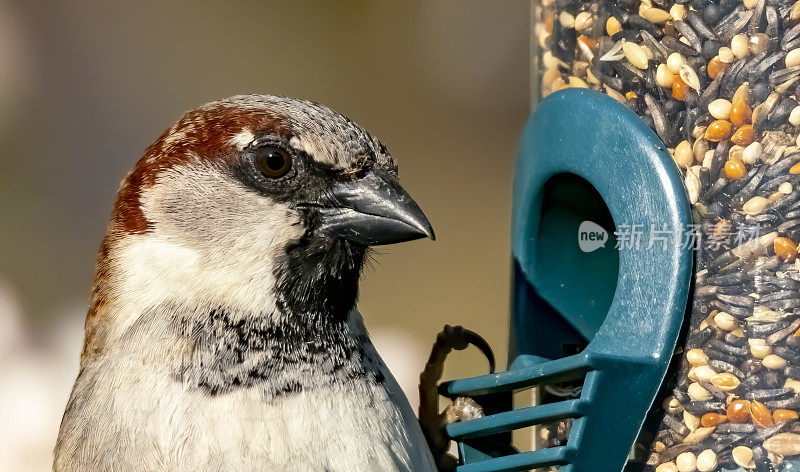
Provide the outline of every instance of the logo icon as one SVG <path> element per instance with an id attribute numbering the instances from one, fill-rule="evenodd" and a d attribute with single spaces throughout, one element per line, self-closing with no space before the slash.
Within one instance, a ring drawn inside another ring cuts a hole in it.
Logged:
<path id="1" fill-rule="evenodd" d="M 580 249 L 584 252 L 592 252 L 602 247 L 604 247 L 608 240 L 608 233 L 602 226 L 590 221 L 583 221 L 580 225 L 578 231 L 578 244 Z"/>

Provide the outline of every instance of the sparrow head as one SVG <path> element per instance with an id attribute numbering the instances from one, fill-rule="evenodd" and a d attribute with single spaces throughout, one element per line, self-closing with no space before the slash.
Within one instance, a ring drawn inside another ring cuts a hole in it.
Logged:
<path id="1" fill-rule="evenodd" d="M 229 217 L 269 208 L 274 215 L 303 215 L 303 233 L 310 238 L 333 239 L 341 238 L 362 246 L 386 244 L 433 236 L 431 225 L 418 206 L 397 182 L 397 167 L 384 145 L 355 123 L 328 108 L 312 102 L 272 96 L 238 96 L 211 103 L 186 114 L 150 147 L 124 185 L 140 195 L 138 209 L 135 201 L 123 201 L 117 212 L 132 233 L 146 232 L 158 225 L 157 219 L 147 218 L 141 199 L 141 193 L 154 194 L 153 184 L 170 182 L 172 190 L 208 193 L 215 200 L 224 201 L 229 197 Z M 209 214 L 206 199 L 200 209 L 190 203 L 198 194 L 163 196 L 158 200 L 188 205 L 183 213 L 198 219 L 184 230 L 196 230 L 205 224 L 217 229 L 225 224 L 217 214 Z M 271 236 L 288 232 L 281 217 L 275 216 L 264 221 Z M 209 179 L 216 183 L 226 180 L 229 185 L 209 188 L 202 186 Z M 261 198 L 257 201 L 239 198 L 241 190 Z M 179 177 L 193 178 L 192 183 Z"/>
<path id="2" fill-rule="evenodd" d="M 169 299 L 174 303 L 205 297 L 212 303 L 248 304 L 288 312 L 329 312 L 339 315 L 353 307 L 357 292 L 357 281 L 367 247 L 435 236 L 424 213 L 398 182 L 396 166 L 385 146 L 355 123 L 328 108 L 311 102 L 280 97 L 249 95 L 210 103 L 185 114 L 153 143 L 121 185 L 108 233 L 101 249 L 90 317 L 112 299 L 123 297 L 157 303 Z"/>

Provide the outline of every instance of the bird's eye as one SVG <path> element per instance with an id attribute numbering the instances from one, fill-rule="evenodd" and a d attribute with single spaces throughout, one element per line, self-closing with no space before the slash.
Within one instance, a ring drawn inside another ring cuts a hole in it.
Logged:
<path id="1" fill-rule="evenodd" d="M 281 148 L 273 146 L 269 146 L 259 150 L 254 162 L 257 168 L 265 177 L 272 178 L 278 178 L 287 174 L 292 166 L 292 160 L 291 156 L 288 152 Z"/>

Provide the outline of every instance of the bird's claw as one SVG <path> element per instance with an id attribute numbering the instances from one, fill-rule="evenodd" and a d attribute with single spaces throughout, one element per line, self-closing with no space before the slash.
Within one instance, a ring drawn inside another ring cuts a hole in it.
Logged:
<path id="1" fill-rule="evenodd" d="M 454 471 L 458 460 L 447 452 L 450 441 L 444 430 L 445 426 L 450 423 L 474 419 L 483 415 L 483 410 L 475 400 L 465 397 L 458 397 L 440 413 L 438 406 L 438 384 L 442 377 L 445 359 L 454 350 L 462 350 L 471 345 L 477 347 L 488 360 L 490 373 L 495 372 L 495 359 L 491 348 L 487 342 L 476 333 L 460 326 L 445 325 L 442 331 L 438 334 L 425 367 L 420 376 L 419 391 L 420 395 L 419 420 L 427 441 L 436 461 L 437 467 L 440 471 Z"/>
<path id="2" fill-rule="evenodd" d="M 467 329 L 460 325 L 453 326 L 449 325 L 445 325 L 443 329 L 437 336 L 437 344 L 440 340 L 450 348 L 445 355 L 449 354 L 449 350 L 463 350 L 471 344 L 480 350 L 488 360 L 490 368 L 489 369 L 490 373 L 494 373 L 495 369 L 495 361 L 493 352 L 486 340 L 476 333 Z"/>

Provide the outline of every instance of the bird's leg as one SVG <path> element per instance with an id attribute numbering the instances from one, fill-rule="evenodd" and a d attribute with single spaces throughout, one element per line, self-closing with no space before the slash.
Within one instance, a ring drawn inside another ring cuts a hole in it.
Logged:
<path id="1" fill-rule="evenodd" d="M 425 367 L 420 375 L 419 392 L 420 396 L 419 419 L 422 429 L 440 471 L 454 471 L 457 465 L 457 459 L 447 452 L 450 441 L 445 434 L 444 427 L 450 423 L 473 419 L 483 415 L 482 409 L 472 398 L 458 397 L 440 413 L 438 405 L 438 384 L 442 377 L 445 360 L 452 350 L 463 350 L 470 344 L 475 346 L 486 356 L 490 366 L 490 372 L 494 373 L 495 363 L 493 352 L 487 342 L 477 334 L 460 326 L 445 325 L 444 329 L 438 334 Z"/>

